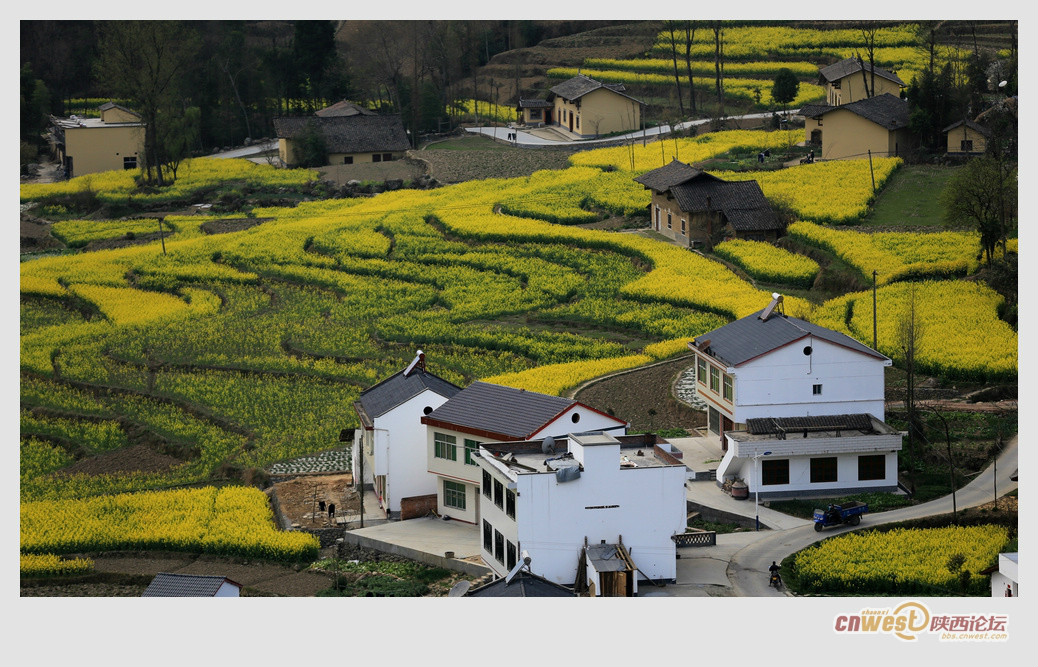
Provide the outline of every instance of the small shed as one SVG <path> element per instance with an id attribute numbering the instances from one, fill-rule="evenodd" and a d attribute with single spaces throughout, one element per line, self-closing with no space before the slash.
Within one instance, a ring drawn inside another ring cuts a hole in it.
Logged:
<path id="1" fill-rule="evenodd" d="M 552 122 L 551 117 L 552 104 L 545 100 L 539 99 L 530 99 L 520 98 L 517 107 L 517 116 L 521 124 L 534 127 L 539 127 Z"/>
<path id="2" fill-rule="evenodd" d="M 224 576 L 166 573 L 158 573 L 141 596 L 144 597 L 239 597 L 243 585 Z"/>
<path id="3" fill-rule="evenodd" d="M 949 156 L 966 156 L 983 154 L 986 149 L 986 142 L 991 133 L 988 129 L 977 123 L 964 118 L 950 125 L 943 130 L 946 136 L 947 152 Z"/>

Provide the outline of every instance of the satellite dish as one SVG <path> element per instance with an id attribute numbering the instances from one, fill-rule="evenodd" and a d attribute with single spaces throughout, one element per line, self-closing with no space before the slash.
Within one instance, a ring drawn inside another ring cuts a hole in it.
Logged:
<path id="1" fill-rule="evenodd" d="M 555 454 L 555 441 L 552 436 L 548 436 L 543 440 L 542 445 L 542 452 L 545 454 Z"/>
<path id="2" fill-rule="evenodd" d="M 1004 88 L 1007 84 L 1007 80 L 1003 80 L 998 83 L 998 87 L 1000 88 Z"/>
<path id="3" fill-rule="evenodd" d="M 448 593 L 448 597 L 460 597 L 465 595 L 471 587 L 471 582 L 467 580 L 461 580 L 452 587 Z"/>

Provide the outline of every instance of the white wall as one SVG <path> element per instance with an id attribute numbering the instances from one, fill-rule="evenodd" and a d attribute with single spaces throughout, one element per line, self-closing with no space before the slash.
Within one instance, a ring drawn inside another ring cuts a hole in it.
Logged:
<path id="1" fill-rule="evenodd" d="M 217 591 L 213 597 L 240 597 L 240 588 L 227 582 L 224 582 Z"/>
<path id="2" fill-rule="evenodd" d="M 571 433 L 577 433 L 589 431 L 613 429 L 606 431 L 613 435 L 626 435 L 626 423 L 622 420 L 600 413 L 578 404 L 574 404 L 530 437 L 530 440 L 541 439 L 549 436 L 556 437 L 563 437 Z"/>
<path id="3" fill-rule="evenodd" d="M 871 414 L 882 421 L 884 417 L 884 369 L 888 362 L 815 337 L 808 337 L 775 350 L 768 354 L 739 366 L 735 373 L 734 392 L 734 422 L 742 423 L 751 418 L 808 416 L 865 413 Z M 814 384 L 822 384 L 822 392 L 819 396 L 812 393 Z M 805 356 L 803 348 L 810 345 L 813 353 Z"/>
<path id="4" fill-rule="evenodd" d="M 532 558 L 531 570 L 545 578 L 564 585 L 572 585 L 575 579 L 579 554 L 586 536 L 589 543 L 615 543 L 621 538 L 637 567 L 651 579 L 672 579 L 676 577 L 676 548 L 671 536 L 685 530 L 685 472 L 683 466 L 651 467 L 620 469 L 619 445 L 613 449 L 612 465 L 598 465 L 598 456 L 576 480 L 559 483 L 554 474 L 531 473 L 517 475 L 517 540 Z"/>
<path id="5" fill-rule="evenodd" d="M 437 482 L 435 476 L 429 474 L 426 453 L 426 426 L 420 422 L 426 407 L 437 408 L 448 399 L 430 390 L 426 390 L 374 420 L 375 432 L 367 432 L 375 438 L 375 466 L 374 474 L 387 475 L 386 501 L 391 511 L 400 511 L 400 498 L 433 494 L 437 492 Z"/>
<path id="6" fill-rule="evenodd" d="M 895 486 L 897 482 L 897 453 L 865 451 L 860 454 L 871 455 L 883 454 L 885 458 L 885 477 L 879 480 L 858 480 L 858 453 L 840 454 L 819 454 L 811 456 L 795 456 L 776 454 L 760 458 L 755 472 L 753 458 L 733 458 L 723 472 L 719 466 L 717 474 L 719 480 L 732 475 L 742 479 L 748 484 L 751 499 L 757 490 L 759 477 L 762 473 L 762 461 L 769 459 L 789 459 L 789 483 L 784 485 L 760 485 L 760 493 L 771 495 L 783 493 L 824 492 L 828 490 L 841 490 L 856 488 L 866 492 L 870 489 Z M 826 456 L 837 456 L 837 482 L 810 483 L 810 459 Z"/>

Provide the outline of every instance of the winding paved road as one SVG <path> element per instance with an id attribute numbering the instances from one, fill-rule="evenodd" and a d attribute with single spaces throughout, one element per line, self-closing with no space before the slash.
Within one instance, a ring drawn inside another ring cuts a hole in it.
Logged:
<path id="1" fill-rule="evenodd" d="M 777 530 L 761 533 L 762 537 L 736 552 L 730 560 L 727 573 L 734 595 L 753 597 L 781 596 L 787 593 L 768 587 L 768 568 L 773 560 L 779 562 L 787 556 L 827 537 L 853 530 L 850 526 L 826 529 L 820 533 L 814 531 L 813 524 L 784 530 Z M 954 495 L 955 505 L 959 509 L 981 505 L 993 500 L 995 491 L 994 470 L 997 466 L 997 491 L 1000 497 L 1017 488 L 1017 483 L 1009 478 L 1017 473 L 1017 436 L 1014 436 L 1005 447 L 995 466 L 990 466 Z M 926 503 L 864 516 L 862 527 L 868 527 L 953 512 L 953 497 L 949 495 Z"/>

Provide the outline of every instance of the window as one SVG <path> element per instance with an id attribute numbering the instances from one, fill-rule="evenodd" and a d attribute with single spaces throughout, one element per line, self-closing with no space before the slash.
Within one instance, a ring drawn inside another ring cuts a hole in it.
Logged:
<path id="1" fill-rule="evenodd" d="M 574 413 L 571 418 L 572 423 L 577 424 L 580 420 L 580 414 L 578 413 Z"/>
<path id="2" fill-rule="evenodd" d="M 353 156 L 345 156 L 343 159 L 343 164 L 353 164 L 354 159 Z"/>
<path id="3" fill-rule="evenodd" d="M 580 119 L 579 114 L 576 118 L 576 128 L 579 129 L 580 127 Z"/>
<path id="4" fill-rule="evenodd" d="M 973 152 L 973 140 L 961 140 L 961 151 L 966 152 Z"/>
<path id="5" fill-rule="evenodd" d="M 716 367 L 712 366 L 710 368 L 710 390 L 716 393 L 720 392 L 720 371 Z"/>
<path id="6" fill-rule="evenodd" d="M 686 235 L 686 220 L 682 218 L 681 223 L 681 233 L 682 235 Z"/>
<path id="7" fill-rule="evenodd" d="M 466 489 L 465 484 L 444 480 L 443 485 L 443 490 L 444 506 L 462 510 L 466 510 Z"/>
<path id="8" fill-rule="evenodd" d="M 668 229 L 672 229 L 672 217 L 671 213 L 668 212 L 667 219 L 667 227 Z"/>
<path id="9" fill-rule="evenodd" d="M 532 120 L 542 120 L 542 109 L 529 109 L 529 118 Z"/>
<path id="10" fill-rule="evenodd" d="M 383 161 L 392 161 L 393 159 L 392 153 L 383 153 L 382 156 Z"/>
<path id="11" fill-rule="evenodd" d="M 478 451 L 479 443 L 480 442 L 468 439 L 464 439 L 464 463 L 468 465 L 479 465 L 475 458 L 475 455 Z"/>
<path id="12" fill-rule="evenodd" d="M 697 379 L 699 384 L 706 385 L 707 383 L 707 364 L 705 358 L 697 355 Z"/>
<path id="13" fill-rule="evenodd" d="M 514 519 L 515 517 L 516 494 L 510 490 L 506 490 L 506 505 L 505 509 L 506 513 L 510 518 Z"/>
<path id="14" fill-rule="evenodd" d="M 776 459 L 774 460 L 761 460 L 761 485 L 783 485 L 789 483 L 789 459 Z"/>
<path id="15" fill-rule="evenodd" d="M 456 462 L 457 447 L 456 449 L 456 438 L 455 436 L 434 432 L 434 457 Z"/>
<path id="16" fill-rule="evenodd" d="M 733 386 L 732 377 L 726 373 L 723 376 L 723 398 L 728 402 L 732 402 L 733 396 Z"/>
<path id="17" fill-rule="evenodd" d="M 124 162 L 123 166 L 124 170 L 137 169 L 137 156 L 131 156 L 129 157 L 124 157 L 123 162 Z"/>
<path id="18" fill-rule="evenodd" d="M 822 393 L 822 385 L 820 384 L 814 384 L 812 389 L 813 393 L 813 395 L 821 395 Z"/>
<path id="19" fill-rule="evenodd" d="M 494 503 L 498 507 L 503 509 L 503 504 L 504 488 L 502 483 L 498 480 L 494 480 L 493 484 L 494 488 Z"/>
<path id="20" fill-rule="evenodd" d="M 482 489 L 483 495 L 487 497 L 488 499 L 491 498 L 491 483 L 492 485 L 491 477 L 488 471 L 483 470 L 482 475 Z"/>
<path id="21" fill-rule="evenodd" d="M 372 162 L 381 162 L 382 160 L 382 156 L 381 154 L 375 153 L 376 154 L 372 154 Z"/>
<path id="22" fill-rule="evenodd" d="M 492 553 L 493 544 L 492 529 L 488 521 L 483 520 L 483 549 Z"/>
<path id="23" fill-rule="evenodd" d="M 886 467 L 885 462 L 886 456 L 882 454 L 878 455 L 862 455 L 858 457 L 858 481 L 878 480 L 882 480 L 886 478 L 885 469 Z"/>
<path id="24" fill-rule="evenodd" d="M 504 539 L 502 534 L 495 529 L 494 532 L 494 556 L 497 561 L 503 564 L 504 562 Z"/>
<path id="25" fill-rule="evenodd" d="M 661 216 L 661 211 L 658 205 L 655 207 L 656 229 L 658 231 L 660 230 Z"/>
<path id="26" fill-rule="evenodd" d="M 515 545 L 509 541 L 507 544 L 507 549 L 506 566 L 510 571 L 516 564 L 517 560 L 516 555 L 516 545 Z"/>
<path id="27" fill-rule="evenodd" d="M 810 479 L 811 483 L 816 483 L 837 482 L 837 457 L 823 457 L 821 458 L 812 458 L 810 461 Z"/>

